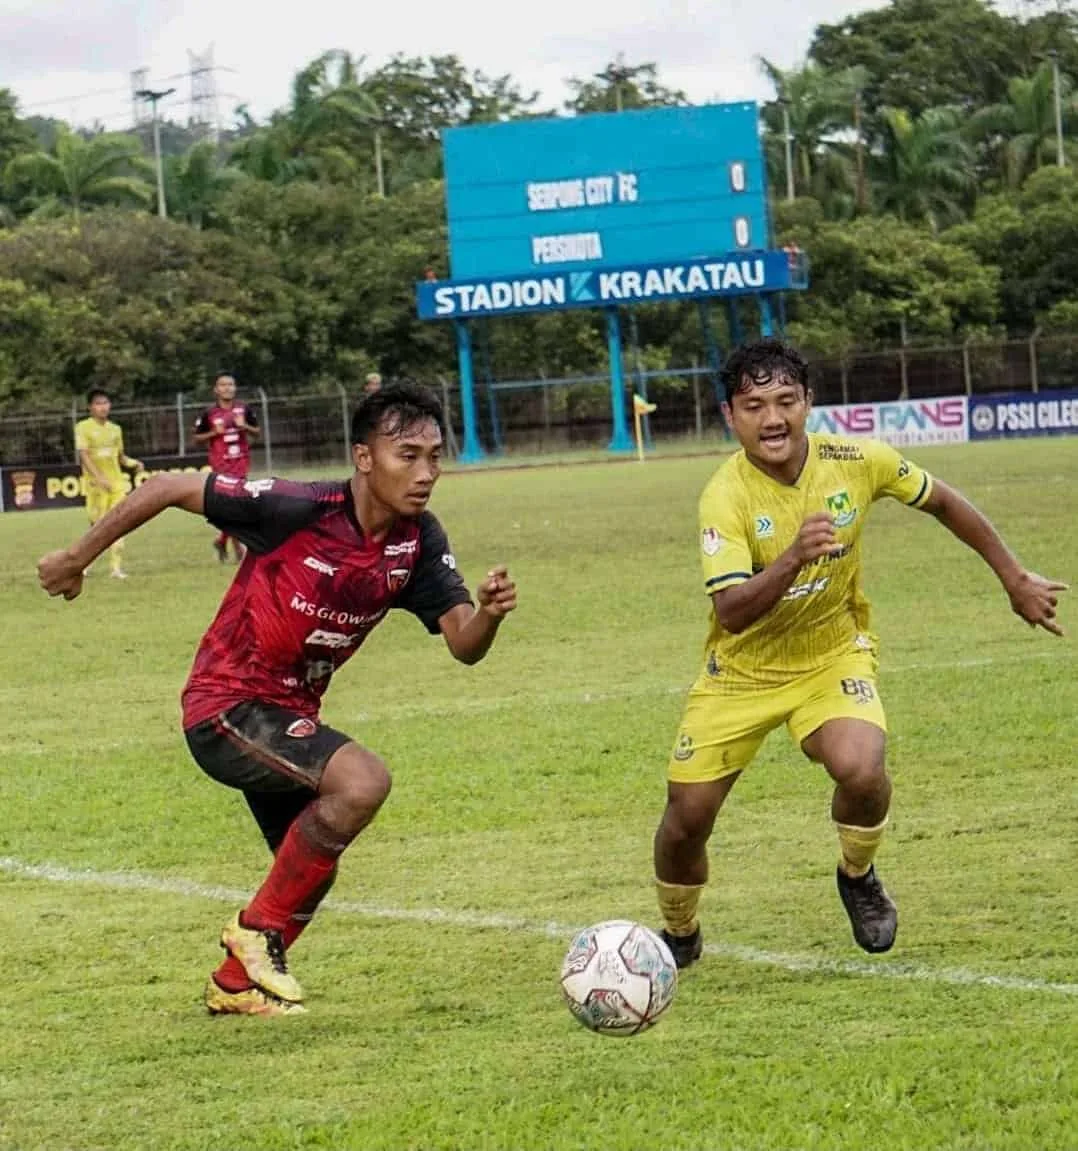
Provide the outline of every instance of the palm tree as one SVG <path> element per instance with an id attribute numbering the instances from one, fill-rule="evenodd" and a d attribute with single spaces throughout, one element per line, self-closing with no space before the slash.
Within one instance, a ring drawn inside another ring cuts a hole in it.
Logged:
<path id="1" fill-rule="evenodd" d="M 358 160 L 358 156 L 372 147 L 377 190 L 384 191 L 382 164 L 382 119 L 375 101 L 362 89 L 358 75 L 363 61 L 340 49 L 321 54 L 294 76 L 289 111 L 274 117 L 270 124 L 240 142 L 234 150 L 231 163 L 250 175 L 280 183 L 303 178 L 350 184 L 361 182 L 361 172 L 367 165 Z"/>
<path id="2" fill-rule="evenodd" d="M 847 138 L 854 127 L 857 96 L 864 83 L 864 71 L 858 67 L 831 72 L 811 62 L 801 69 L 783 70 L 765 58 L 759 57 L 760 66 L 776 88 L 777 100 L 765 106 L 763 118 L 767 132 L 766 144 L 771 172 L 785 174 L 784 150 L 787 121 L 789 128 L 794 190 L 796 194 L 813 196 L 825 204 L 831 199 L 849 201 L 854 188 L 854 153 Z"/>
<path id="3" fill-rule="evenodd" d="M 152 202 L 153 192 L 150 183 L 154 168 L 142 154 L 141 144 L 133 137 L 115 134 L 103 134 L 85 137 L 65 128 L 60 130 L 51 151 L 39 151 L 17 156 L 10 161 L 4 174 L 11 185 L 27 182 L 40 201 L 37 211 L 70 210 L 77 218 L 84 207 L 97 204 L 134 204 L 145 206 Z"/>
<path id="4" fill-rule="evenodd" d="M 170 159 L 166 166 L 167 200 L 172 216 L 184 219 L 198 230 L 211 218 L 215 204 L 222 193 L 242 175 L 237 169 L 220 167 L 217 161 L 217 148 L 213 141 L 203 140 L 193 145 L 183 156 Z"/>
<path id="5" fill-rule="evenodd" d="M 881 108 L 881 151 L 872 158 L 876 179 L 876 200 L 880 209 L 909 222 L 925 221 L 935 230 L 962 217 L 964 207 L 976 192 L 975 155 L 962 134 L 962 113 L 954 107 L 929 108 L 921 116 L 914 118 L 905 109 Z"/>
<path id="6" fill-rule="evenodd" d="M 1008 84 L 1008 98 L 1006 102 L 981 109 L 971 117 L 969 132 L 972 139 L 984 143 L 997 158 L 1005 183 L 1012 188 L 1018 188 L 1030 173 L 1055 156 L 1056 127 L 1054 78 L 1052 66 L 1044 64 L 1030 77 L 1016 77 Z M 1072 133 L 1078 120 L 1078 100 L 1065 73 L 1059 75 L 1064 133 Z"/>

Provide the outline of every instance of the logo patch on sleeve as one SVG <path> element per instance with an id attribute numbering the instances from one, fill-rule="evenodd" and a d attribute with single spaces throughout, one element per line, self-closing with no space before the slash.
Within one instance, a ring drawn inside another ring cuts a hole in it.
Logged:
<path id="1" fill-rule="evenodd" d="M 722 545 L 722 538 L 716 529 L 710 527 L 702 529 L 701 540 L 701 546 L 705 555 L 712 556 L 716 555 L 719 551 Z"/>

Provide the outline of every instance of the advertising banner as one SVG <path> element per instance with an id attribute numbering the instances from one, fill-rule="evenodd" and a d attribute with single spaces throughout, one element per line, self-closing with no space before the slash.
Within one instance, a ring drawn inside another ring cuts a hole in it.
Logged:
<path id="1" fill-rule="evenodd" d="M 1035 394 L 1027 393 L 1009 393 L 975 398 L 970 401 L 970 437 L 974 440 L 1039 436 L 1078 435 L 1078 390 Z"/>
<path id="2" fill-rule="evenodd" d="M 808 431 L 848 436 L 863 436 L 875 438 L 897 447 L 920 446 L 965 442 L 970 438 L 966 397 L 948 397 L 936 399 L 884 402 L 817 407 L 811 410 L 808 421 Z"/>
<path id="3" fill-rule="evenodd" d="M 76 464 L 61 464 L 5 468 L 0 470 L 0 511 L 27 511 L 54 508 L 82 507 L 85 501 L 85 489 L 80 467 Z M 162 457 L 145 460 L 146 470 L 140 474 L 125 473 L 125 480 L 130 490 L 158 472 L 193 472 L 210 470 L 204 455 L 178 457 Z"/>

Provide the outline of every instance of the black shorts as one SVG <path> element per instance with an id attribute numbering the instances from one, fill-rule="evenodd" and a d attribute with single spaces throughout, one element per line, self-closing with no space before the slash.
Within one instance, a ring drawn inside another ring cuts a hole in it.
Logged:
<path id="1" fill-rule="evenodd" d="M 316 794 L 323 771 L 335 752 L 352 741 L 350 737 L 323 724 L 277 706 L 249 700 L 184 731 L 191 754 L 202 770 L 217 782 L 242 791 L 271 849 L 276 849 L 290 823 Z"/>

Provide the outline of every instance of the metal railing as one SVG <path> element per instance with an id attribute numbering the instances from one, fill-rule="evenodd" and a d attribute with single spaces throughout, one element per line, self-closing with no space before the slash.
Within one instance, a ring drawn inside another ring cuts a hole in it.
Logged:
<path id="1" fill-rule="evenodd" d="M 812 360 L 811 377 L 817 405 L 1070 388 L 1078 387 L 1078 334 L 1045 336 L 1035 333 L 1030 339 L 856 353 L 842 359 L 824 357 Z M 476 400 L 480 437 L 489 452 L 554 452 L 606 444 L 611 430 L 609 381 L 605 373 L 585 378 L 476 381 Z M 351 412 L 359 396 L 339 384 L 327 391 L 271 395 L 260 389 L 243 397 L 258 411 L 264 437 L 255 451 L 255 468 L 269 471 L 304 465 L 348 464 Z M 647 423 L 652 438 L 697 438 L 725 434 L 717 371 L 698 365 L 626 374 L 626 386 L 659 405 Z M 113 417 L 123 428 L 127 453 L 148 459 L 201 453 L 191 436 L 196 418 L 209 404 L 209 398 L 181 393 L 162 403 L 114 407 Z M 67 410 L 0 415 L 0 467 L 75 463 L 73 426 L 86 412 L 79 400 Z M 451 455 L 461 431 L 458 385 L 442 377 L 436 382 L 449 415 Z"/>

